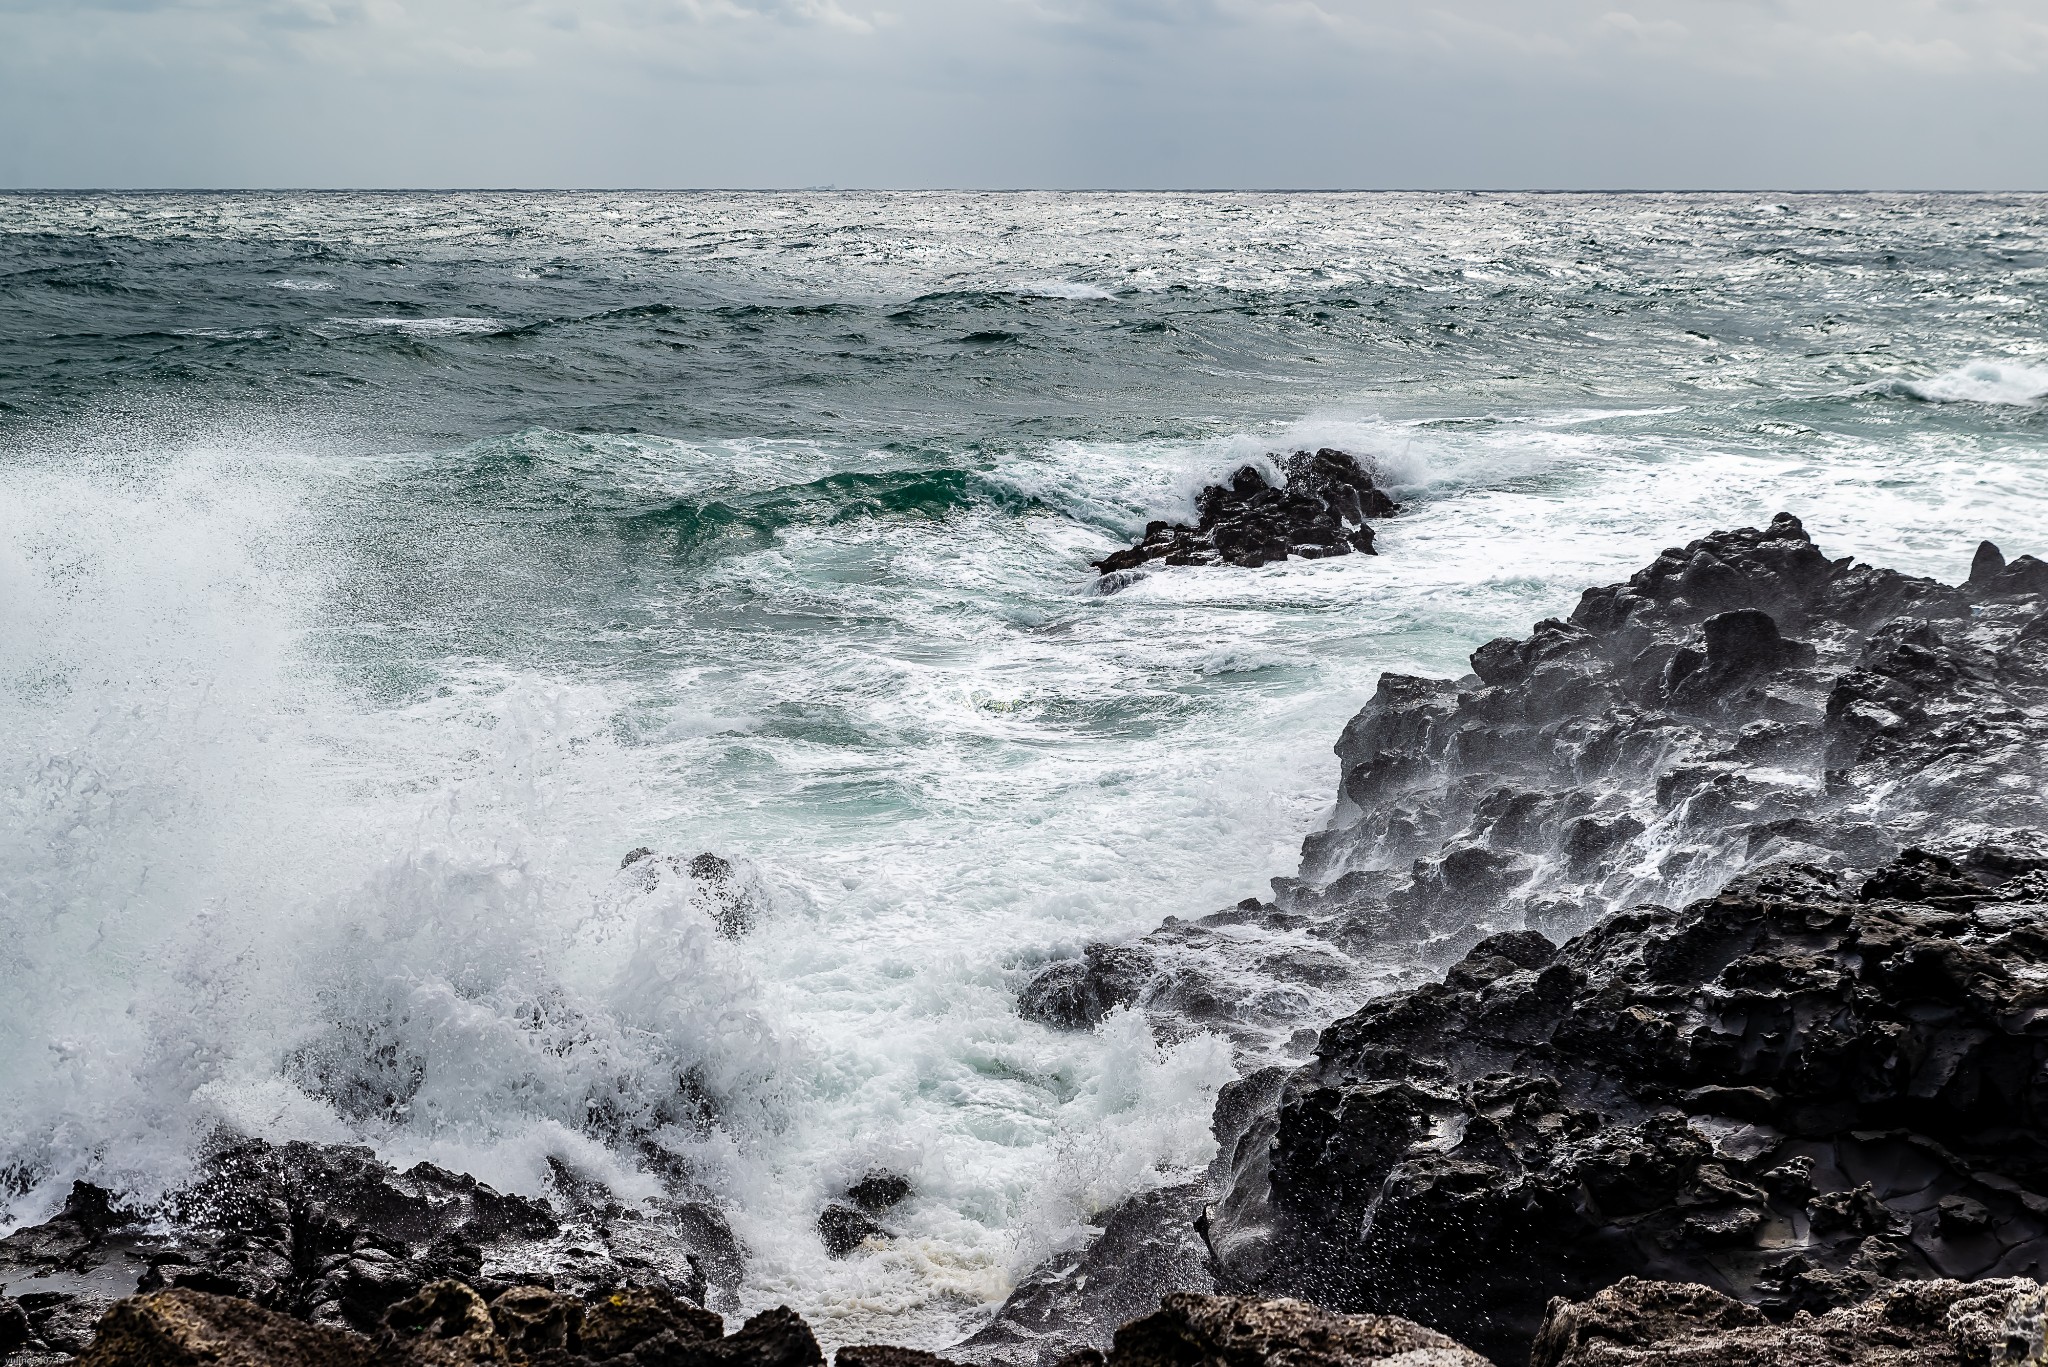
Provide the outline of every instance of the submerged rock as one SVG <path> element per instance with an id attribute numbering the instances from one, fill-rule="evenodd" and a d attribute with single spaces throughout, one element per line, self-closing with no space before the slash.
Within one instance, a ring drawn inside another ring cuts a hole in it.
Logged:
<path id="1" fill-rule="evenodd" d="M 1374 533 L 1368 521 L 1395 515 L 1399 505 L 1374 483 L 1371 473 L 1347 452 L 1326 448 L 1294 453 L 1284 464 L 1284 485 L 1276 486 L 1255 466 L 1240 467 L 1227 483 L 1208 485 L 1196 499 L 1198 522 L 1194 526 L 1153 521 L 1138 544 L 1093 563 L 1104 576 L 1116 575 L 1156 561 L 1171 566 L 1225 564 L 1251 568 L 1290 557 L 1320 558 L 1353 553 L 1374 554 Z"/>

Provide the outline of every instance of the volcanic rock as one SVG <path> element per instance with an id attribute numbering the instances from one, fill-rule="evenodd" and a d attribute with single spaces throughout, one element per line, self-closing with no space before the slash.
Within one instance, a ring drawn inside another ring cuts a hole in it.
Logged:
<path id="1" fill-rule="evenodd" d="M 1284 484 L 1276 487 L 1257 466 L 1244 465 L 1225 483 L 1208 485 L 1196 499 L 1198 522 L 1194 527 L 1154 520 L 1134 547 L 1113 553 L 1093 565 L 1106 577 L 1156 561 L 1175 566 L 1224 563 L 1251 568 L 1293 556 L 1320 558 L 1359 552 L 1373 555 L 1374 534 L 1368 520 L 1395 515 L 1399 505 L 1375 484 L 1370 472 L 1348 453 L 1325 447 L 1313 453 L 1298 451 L 1284 462 Z"/>
<path id="2" fill-rule="evenodd" d="M 1301 874 L 1209 918 L 1169 921 L 1125 947 L 1151 966 L 1129 999 L 1163 1040 L 1209 1029 L 1233 1042 L 1248 1081 L 1280 1076 L 1260 1097 L 1218 1096 L 1219 1160 L 1199 1182 L 1210 1272 L 1225 1288 L 1305 1296 L 1347 1311 L 1404 1314 L 1511 1362 L 1527 1351 L 1550 1297 L 1584 1298 L 1626 1275 L 1702 1283 L 1776 1318 L 1851 1305 L 1905 1278 L 2040 1275 L 2048 1230 L 2048 1174 L 2039 1151 L 2035 984 L 2048 978 L 2034 945 L 2048 886 L 2048 611 L 2030 565 L 1987 552 L 1961 588 L 1824 556 L 1794 517 L 1671 548 L 1626 583 L 1587 591 L 1570 617 L 1482 646 L 1456 681 L 1388 675 L 1339 740 L 1342 786 L 1330 826 L 1306 841 Z M 1110 1292 L 1026 1282 L 1031 1332 L 1100 1341 L 1087 1302 Z M 1298 1072 L 1305 1026 L 1336 1018 Z M 1307 943 L 1321 946 L 1321 969 L 1293 973 Z"/>
<path id="3" fill-rule="evenodd" d="M 1058 961 L 1040 972 L 1019 994 L 1018 1014 L 1057 1029 L 1088 1029 L 1099 1023 L 1111 1010 L 1131 1004 L 1153 975 L 1153 959 L 1141 950 L 1102 943 L 1087 944 L 1081 959 Z"/>
<path id="4" fill-rule="evenodd" d="M 855 1206 L 842 1202 L 835 1201 L 827 1204 L 818 1217 L 817 1226 L 821 1240 L 830 1256 L 838 1258 L 847 1256 L 870 1239 L 887 1239 L 890 1232 Z"/>
<path id="5" fill-rule="evenodd" d="M 912 1185 L 906 1176 L 884 1169 L 872 1169 L 846 1190 L 845 1196 L 862 1210 L 872 1214 L 879 1214 L 908 1198 L 912 1192 Z"/>
<path id="6" fill-rule="evenodd" d="M 1156 1313 L 1118 1328 L 1108 1360 L 1110 1367 L 1367 1367 L 1490 1367 L 1482 1357 L 1443 1335 L 1395 1317 L 1334 1314 L 1300 1300 L 1178 1294 L 1167 1295 Z"/>
<path id="7" fill-rule="evenodd" d="M 373 1367 L 379 1360 L 373 1343 L 359 1335 L 310 1324 L 266 1310 L 245 1299 L 178 1288 L 119 1301 L 101 1319 L 91 1343 L 78 1360 L 81 1367 Z"/>
<path id="8" fill-rule="evenodd" d="M 374 1335 L 313 1325 L 242 1299 L 177 1288 L 121 1300 L 107 1311 L 81 1361 L 95 1367 L 459 1367 L 806 1367 L 823 1367 L 823 1357 L 807 1324 L 786 1306 L 757 1314 L 732 1335 L 724 1335 L 722 1320 L 658 1287 L 622 1287 L 578 1301 L 531 1285 L 509 1291 L 488 1307 L 472 1286 L 446 1279 L 429 1285 L 390 1309 Z"/>
<path id="9" fill-rule="evenodd" d="M 1304 1295 L 1343 1309 L 1406 1315 L 1506 1359 L 1530 1343 L 1551 1297 L 1584 1298 L 1629 1274 L 1702 1284 L 1779 1317 L 1858 1301 L 1900 1278 L 2048 1277 L 2048 1088 L 2048 900 L 2033 877 L 1975 873 L 1950 860 L 1933 886 L 1912 881 L 1927 861 L 1912 857 L 1855 886 L 1815 867 L 1763 868 L 1679 912 L 1648 905 L 1608 919 L 1547 957 L 1531 944 L 1517 963 L 1485 941 L 1439 983 L 1378 1000 L 1323 1032 L 1313 1063 L 1288 1078 L 1274 1112 L 1252 1125 L 1233 1152 L 1231 1182 L 1207 1221 L 1209 1242 L 1229 1282 Z M 1976 855 L 1977 868 L 2032 866 L 2042 841 L 2028 832 Z"/>
<path id="10" fill-rule="evenodd" d="M 1810 1367 L 1822 1363 L 1853 1367 L 2031 1367 L 2048 1361 L 2042 1342 L 2043 1287 L 2024 1279 L 1909 1281 L 1862 1302 L 1784 1324 L 1771 1323 L 1761 1311 L 1705 1287 L 1626 1278 L 1585 1302 L 1553 1302 L 1531 1354 L 1531 1367 Z"/>
<path id="11" fill-rule="evenodd" d="M 149 1222 L 116 1207 L 107 1193 L 82 1182 L 54 1218 L 0 1240 L 0 1280 L 10 1287 L 36 1341 L 57 1352 L 81 1352 L 102 1312 L 126 1292 L 178 1289 L 235 1297 L 325 1326 L 374 1332 L 390 1308 L 443 1280 L 470 1284 L 488 1296 L 538 1281 L 568 1293 L 633 1282 L 660 1284 L 698 1302 L 708 1296 L 707 1268 L 724 1287 L 738 1280 L 742 1256 L 721 1214 L 702 1200 L 676 1199 L 647 1212 L 617 1207 L 563 1169 L 554 1203 L 500 1193 L 472 1178 L 423 1163 L 398 1173 L 365 1148 L 228 1139 L 204 1155 L 198 1177 L 151 1208 Z"/>

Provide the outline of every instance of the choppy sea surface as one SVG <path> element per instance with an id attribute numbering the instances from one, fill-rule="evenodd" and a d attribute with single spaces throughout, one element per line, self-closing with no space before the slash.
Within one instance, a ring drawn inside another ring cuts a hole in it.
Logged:
<path id="1" fill-rule="evenodd" d="M 1210 1097 L 1235 1064 L 1219 1040 L 1158 1044 L 1134 1017 L 1069 1036 L 1018 1019 L 1012 994 L 1048 958 L 1265 890 L 1334 799 L 1333 741 L 1383 670 L 1462 674 L 1466 653 L 1707 530 L 1796 511 L 1826 550 L 1959 580 L 1979 537 L 2048 552 L 2048 197 L 692 193 L 0 195 L 0 1226 L 45 1215 L 77 1176 L 145 1196 L 180 1178 L 198 1142 L 222 1124 L 279 1139 L 352 1140 L 531 1193 L 556 1161 L 643 1196 L 672 1159 L 719 1193 L 752 1255 L 743 1300 L 800 1308 L 828 1340 L 944 1344 L 984 1322 L 1013 1280 L 1123 1196 L 1207 1161 Z M 1370 557 L 1161 573 L 1102 597 L 1087 564 L 1249 457 L 1324 444 L 1369 456 L 1407 504 Z M 875 1163 L 913 1176 L 892 1243 L 829 1261 L 812 1228 L 819 1202 Z M 637 847 L 730 858 L 758 919 L 740 938 L 719 935 L 696 884 L 619 868 Z"/>

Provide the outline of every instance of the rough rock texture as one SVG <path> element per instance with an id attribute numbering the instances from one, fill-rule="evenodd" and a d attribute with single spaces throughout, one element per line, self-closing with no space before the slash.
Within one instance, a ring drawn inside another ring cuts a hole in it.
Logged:
<path id="1" fill-rule="evenodd" d="M 1626 583 L 1587 591 L 1569 620 L 1542 621 L 1527 640 L 1497 639 L 1473 653 L 1473 674 L 1456 681 L 1388 675 L 1340 738 L 1341 789 L 1331 825 L 1306 840 L 1300 877 L 1275 879 L 1273 894 L 1194 921 L 1171 919 L 1150 935 L 1047 966 L 1019 996 L 1025 1015 L 1063 1028 L 1085 1028 L 1121 1004 L 1143 1010 L 1163 1036 L 1202 1028 L 1227 1035 L 1252 1062 L 1302 1056 L 1303 1037 L 1373 992 L 1418 984 L 1420 967 L 1450 963 L 1485 934 L 1530 928 L 1561 937 L 1644 900 L 1674 904 L 1711 893 L 1747 867 L 1793 860 L 1852 874 L 1916 844 L 1966 845 L 2008 828 L 2040 824 L 2048 799 L 2048 564 L 1980 552 L 1975 579 L 1959 588 L 1822 555 L 1796 518 L 1782 514 L 1766 528 L 1719 532 L 1663 554 Z"/>
<path id="2" fill-rule="evenodd" d="M 1554 1302 L 1532 1352 L 1531 1367 L 1811 1367 L 1836 1363 L 1848 1367 L 2031 1367 L 2048 1361 L 2043 1346 L 2043 1312 L 2048 1296 L 2038 1284 L 2023 1280 L 1903 1282 L 1861 1303 L 1775 1325 L 1755 1308 L 1703 1287 L 1627 1278 L 1583 1303 Z"/>
<path id="3" fill-rule="evenodd" d="M 1743 869 L 1774 858 L 1864 868 L 1908 845 L 2036 823 L 2048 788 L 2048 608 L 2023 560 L 1962 589 L 1824 556 L 1789 514 L 1765 528 L 1716 533 L 1661 556 L 1625 584 L 1587 591 L 1569 619 L 1540 622 L 1527 640 L 1494 640 L 1472 655 L 1474 674 L 1456 682 L 1388 676 L 1338 744 L 1343 773 L 1337 818 L 1305 846 L 1302 881 L 1282 886 L 1281 905 L 1340 904 L 1383 924 L 1385 938 L 1428 943 L 1517 927 L 1569 931 L 1642 900 L 1675 901 L 1706 894 Z"/>
<path id="4" fill-rule="evenodd" d="M 1408 1315 L 1506 1358 L 1528 1343 L 1551 1296 L 1584 1297 L 1628 1274 L 1707 1284 L 1782 1316 L 1859 1300 L 1895 1278 L 2048 1276 L 2048 1098 L 2048 843 L 2034 836 L 1979 846 L 1962 862 L 1907 856 L 1857 887 L 1813 867 L 1767 867 L 1678 912 L 1648 905 L 1614 917 L 1555 951 L 1483 941 L 1438 984 L 1378 1000 L 1324 1032 L 1313 1063 L 1288 1079 L 1275 1112 L 1258 1119 L 1235 1148 L 1230 1186 L 1208 1220 L 1208 1237 L 1229 1282 L 1300 1293 L 1333 1305 Z"/>
<path id="5" fill-rule="evenodd" d="M 1399 508 L 1354 456 L 1326 447 L 1313 453 L 1299 451 L 1284 461 L 1284 486 L 1274 486 L 1263 471 L 1249 464 L 1237 470 L 1226 484 L 1208 485 L 1197 498 L 1197 526 L 1153 521 L 1138 544 L 1094 563 L 1104 576 L 1131 571 L 1155 561 L 1169 566 L 1227 564 L 1251 568 L 1295 556 L 1317 558 L 1357 553 L 1373 554 L 1374 534 L 1368 520 L 1392 516 Z"/>
<path id="6" fill-rule="evenodd" d="M 98 1323 L 92 1343 L 79 1360 L 81 1367 L 265 1367 L 275 1364 L 299 1364 L 303 1367 L 371 1367 L 378 1359 L 372 1342 L 358 1335 L 313 1325 L 263 1309 L 246 1300 L 188 1290 L 174 1290 L 128 1299 L 115 1304 Z"/>
<path id="7" fill-rule="evenodd" d="M 550 1367 L 823 1367 L 823 1357 L 806 1323 L 786 1307 L 762 1312 L 728 1336 L 721 1318 L 658 1287 L 625 1287 L 579 1299 L 538 1286 L 513 1287 L 489 1303 L 470 1285 L 448 1279 L 430 1284 L 389 1308 L 371 1335 L 313 1325 L 241 1299 L 178 1288 L 119 1301 L 105 1314 L 79 1363 L 93 1367 L 466 1367 L 531 1365 Z"/>
<path id="8" fill-rule="evenodd" d="M 367 1331 L 379 1325 L 388 1309 L 436 1280 L 459 1279 L 489 1293 L 532 1281 L 574 1292 L 630 1281 L 658 1284 L 697 1301 L 739 1279 L 742 1255 L 720 1212 L 699 1200 L 678 1199 L 651 1210 L 626 1210 L 563 1171 L 552 1203 L 501 1194 L 471 1178 L 426 1164 L 398 1173 L 363 1148 L 234 1140 L 208 1154 L 195 1181 L 172 1193 L 143 1221 L 139 1213 L 116 1209 L 105 1192 L 80 1182 L 57 1217 L 0 1240 L 0 1280 L 29 1323 L 32 1349 L 59 1354 L 79 1353 L 105 1307 L 132 1292 L 176 1288 L 233 1296 L 322 1325 Z"/>
<path id="9" fill-rule="evenodd" d="M 1305 1070 L 1218 1101 L 1234 1113 L 1204 1226 L 1221 1283 L 1408 1315 L 1512 1362 L 1525 1352 L 1551 1296 L 1584 1297 L 1627 1274 L 1703 1282 L 1781 1316 L 1844 1305 L 1901 1278 L 2040 1273 L 2048 1179 L 2035 1146 L 2037 982 L 2048 983 L 2031 925 L 2043 915 L 2048 797 L 2048 565 L 1983 548 L 1961 588 L 1825 557 L 1790 515 L 1763 527 L 1716 533 L 1664 554 L 1625 584 L 1587 591 L 1571 617 L 1480 648 L 1460 681 L 1388 676 L 1339 741 L 1343 787 L 1331 826 L 1306 842 L 1301 878 L 1275 880 L 1276 894 L 1045 970 L 1087 982 L 1111 959 L 1151 965 L 1146 981 L 1116 986 L 1162 1037 L 1208 1028 L 1233 1039 L 1248 1070 L 1301 1057 L 1306 1027 L 1353 1013 L 1320 1035 Z M 1040 1333 L 1084 1320 L 1077 1295 L 1055 1304 L 1040 1292 Z"/>
<path id="10" fill-rule="evenodd" d="M 701 910 L 723 938 L 737 939 L 751 931 L 760 919 L 768 899 L 755 870 L 749 864 L 737 863 L 709 851 L 690 858 L 660 854 L 646 846 L 627 852 L 621 866 L 642 891 L 654 891 L 666 880 L 676 880 L 691 903 Z"/>
<path id="11" fill-rule="evenodd" d="M 1443 1335 L 1395 1317 L 1337 1315 L 1297 1300 L 1179 1294 L 1167 1295 L 1156 1313 L 1118 1328 L 1108 1360 L 1112 1367 L 1372 1367 L 1488 1367 L 1484 1359 Z"/>

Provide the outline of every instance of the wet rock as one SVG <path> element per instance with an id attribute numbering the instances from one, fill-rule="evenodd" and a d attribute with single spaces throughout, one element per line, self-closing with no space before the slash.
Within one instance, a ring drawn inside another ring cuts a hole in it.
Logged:
<path id="1" fill-rule="evenodd" d="M 79 1356 L 80 1367 L 373 1367 L 379 1357 L 370 1341 L 358 1335 L 308 1324 L 265 1310 L 246 1300 L 178 1288 L 122 1300 L 106 1312 L 89 1347 Z"/>
<path id="2" fill-rule="evenodd" d="M 398 1173 L 364 1148 L 226 1140 L 204 1155 L 197 1178 L 169 1195 L 140 1223 L 97 1188 L 76 1192 L 54 1219 L 0 1240 L 0 1277 L 19 1294 L 37 1338 L 60 1352 L 82 1349 L 99 1314 L 124 1294 L 177 1288 L 236 1297 L 323 1325 L 375 1332 L 390 1309 L 435 1282 L 455 1281 L 495 1295 L 521 1283 L 544 1282 L 566 1294 L 630 1282 L 659 1282 L 695 1299 L 707 1295 L 706 1268 L 726 1287 L 737 1282 L 743 1259 L 721 1214 L 700 1200 L 682 1199 L 630 1211 L 563 1170 L 557 1205 L 499 1193 L 473 1179 L 426 1164 Z"/>
<path id="3" fill-rule="evenodd" d="M 1526 1350 L 1551 1298 L 1583 1299 L 1626 1275 L 1695 1282 L 1779 1317 L 1863 1298 L 1901 1278 L 2041 1277 L 2048 1272 L 2048 1095 L 2048 1040 L 2034 1025 L 2048 1009 L 2048 907 L 2011 853 L 1979 855 L 1985 876 L 1914 850 L 1852 891 L 1820 870 L 1762 869 L 1679 911 L 1649 905 L 1608 919 L 1547 956 L 1540 943 L 1482 942 L 1439 983 L 1379 999 L 1323 1032 L 1313 1063 L 1288 1077 L 1266 1129 L 1266 1152 L 1237 1168 L 1206 1229 L 1223 1275 L 1235 1284 L 1314 1297 L 1340 1309 L 1406 1315 L 1504 1359 Z M 2021 832 L 2006 847 L 2032 851 L 2037 839 Z"/>
<path id="4" fill-rule="evenodd" d="M 1019 994 L 1018 1014 L 1057 1029 L 1090 1029 L 1116 1008 L 1132 1005 L 1154 974 L 1153 958 L 1139 949 L 1094 942 L 1085 947 L 1082 959 L 1056 962 L 1040 972 Z"/>
<path id="5" fill-rule="evenodd" d="M 518 1361 L 553 1352 L 564 1352 L 581 1344 L 584 1309 L 576 1300 L 540 1286 L 517 1286 L 501 1294 L 488 1305 L 491 1320 L 511 1359 Z"/>
<path id="6" fill-rule="evenodd" d="M 1822 555 L 1797 518 L 1782 514 L 1765 527 L 1719 532 L 1665 552 L 1626 583 L 1588 590 L 1571 616 L 1480 647 L 1465 680 L 1430 681 L 1389 675 L 1340 739 L 1341 793 L 1331 826 L 1305 841 L 1299 896 L 1342 894 L 1357 916 L 1349 946 L 1448 962 L 1476 937 L 1521 926 L 1569 932 L 1640 902 L 1676 903 L 1704 895 L 1756 863 L 1790 860 L 1848 872 L 1908 845 L 1932 846 L 2030 822 L 2048 790 L 2048 656 L 2026 634 L 2038 618 L 2048 643 L 2048 599 L 2037 593 L 1982 594 L 1982 583 L 2019 588 L 2003 561 L 1962 589 Z"/>
<path id="7" fill-rule="evenodd" d="M 655 1287 L 628 1287 L 593 1295 L 584 1308 L 579 1329 L 580 1350 L 592 1359 L 605 1360 L 640 1352 L 649 1344 L 657 1343 L 671 1353 L 680 1345 L 702 1345 L 718 1341 L 723 1335 L 723 1318 Z"/>
<path id="8" fill-rule="evenodd" d="M 848 1188 L 844 1195 L 858 1208 L 870 1214 L 879 1214 L 908 1198 L 912 1192 L 912 1185 L 906 1176 L 884 1169 L 873 1169 Z"/>
<path id="9" fill-rule="evenodd" d="M 1264 1367 L 1282 1363 L 1297 1367 L 1490 1367 L 1483 1358 L 1446 1336 L 1396 1317 L 1334 1314 L 1302 1301 L 1177 1293 L 1165 1297 L 1157 1312 L 1119 1328 L 1108 1360 L 1111 1367 Z"/>
<path id="10" fill-rule="evenodd" d="M 755 928 L 766 906 L 767 896 L 753 868 L 707 851 L 690 858 L 662 855 L 646 846 L 628 852 L 620 865 L 623 877 L 642 891 L 652 891 L 668 879 L 687 878 L 689 900 L 699 908 L 723 938 L 738 939 Z"/>
<path id="11" fill-rule="evenodd" d="M 1184 1292 L 1205 1293 L 1216 1290 L 1199 1230 L 1201 1213 L 1211 1194 L 1208 1183 L 1192 1183 L 1144 1193 L 1116 1207 L 1091 1245 L 1047 1261 L 1021 1282 L 988 1325 L 952 1351 L 967 1359 L 991 1363 L 1059 1363 L 1077 1352 L 1107 1349 L 1120 1325 L 1158 1309 L 1162 1297 Z"/>
<path id="12" fill-rule="evenodd" d="M 1196 500 L 1198 522 L 1194 526 L 1153 521 L 1138 544 L 1093 563 L 1104 576 L 1120 575 L 1154 562 L 1171 566 L 1225 563 L 1250 568 L 1292 557 L 1317 558 L 1375 551 L 1371 520 L 1395 515 L 1399 507 L 1374 481 L 1371 473 L 1350 454 L 1326 447 L 1313 453 L 1299 451 L 1284 462 L 1284 484 L 1275 487 L 1258 467 L 1242 466 L 1227 482 L 1206 487 Z"/>
<path id="13" fill-rule="evenodd" d="M 803 1318 L 785 1306 L 761 1312 L 746 1321 L 740 1330 L 717 1342 L 704 1344 L 682 1361 L 690 1367 L 823 1367 L 824 1358 L 816 1340 Z"/>
<path id="14" fill-rule="evenodd" d="M 882 1345 L 847 1345 L 838 1349 L 834 1356 L 835 1367 L 961 1367 L 963 1366 L 937 1354 L 912 1349 Z"/>
<path id="15" fill-rule="evenodd" d="M 817 1228 L 821 1239 L 829 1255 L 836 1258 L 845 1257 L 859 1248 L 870 1239 L 885 1240 L 891 1236 L 889 1231 L 858 1208 L 850 1204 L 836 1201 L 827 1204 L 818 1217 Z"/>
<path id="16" fill-rule="evenodd" d="M 1584 1302 L 1553 1302 L 1531 1354 L 1531 1367 L 1811 1367 L 1822 1362 L 1851 1367 L 2015 1367 L 2047 1361 L 2041 1354 L 2039 1309 L 2043 1288 L 2027 1279 L 1976 1281 L 1934 1280 L 1903 1283 L 1863 1302 L 1785 1323 L 1773 1323 L 1760 1311 L 1705 1287 L 1627 1278 Z"/>

